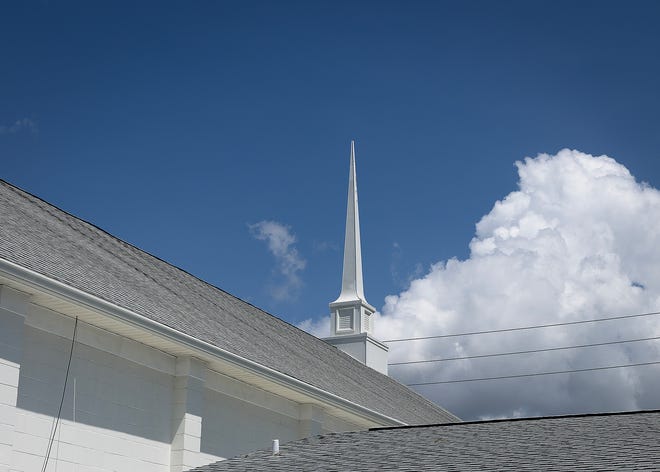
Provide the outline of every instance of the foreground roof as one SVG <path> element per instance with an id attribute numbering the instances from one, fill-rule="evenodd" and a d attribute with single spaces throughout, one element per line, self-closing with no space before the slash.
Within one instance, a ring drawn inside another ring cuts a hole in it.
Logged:
<path id="1" fill-rule="evenodd" d="M 328 434 L 291 442 L 281 447 L 279 455 L 274 455 L 266 449 L 192 470 L 199 472 L 252 471 L 369 471 L 392 470 L 476 471 L 489 470 L 508 471 L 573 470 L 660 470 L 660 410 L 640 412 L 456 423 L 440 425 L 373 429 L 367 431 Z"/>
<path id="2" fill-rule="evenodd" d="M 369 368 L 327 343 L 117 238 L 94 226 L 71 215 L 26 192 L 0 180 L 0 258 L 43 275 L 215 346 L 407 424 L 433 423 L 453 421 L 457 418 L 396 381 Z"/>

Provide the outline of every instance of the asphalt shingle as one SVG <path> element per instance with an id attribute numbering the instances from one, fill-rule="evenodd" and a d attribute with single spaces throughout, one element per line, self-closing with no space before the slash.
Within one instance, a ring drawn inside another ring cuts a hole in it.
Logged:
<path id="1" fill-rule="evenodd" d="M 387 470 L 410 471 L 430 470 L 435 471 L 585 471 L 660 470 L 660 411 L 503 420 L 382 429 L 356 432 L 328 434 L 291 442 L 281 446 L 279 455 L 273 455 L 270 450 L 261 450 L 242 456 L 193 469 L 194 472 L 301 471 L 376 471 Z"/>
<path id="2" fill-rule="evenodd" d="M 454 416 L 394 380 L 367 367 L 325 342 L 117 238 L 96 227 L 69 214 L 28 193 L 0 180 L 0 258 L 14 263 L 151 319 L 155 321 L 356 403 L 409 424 L 457 421 Z"/>

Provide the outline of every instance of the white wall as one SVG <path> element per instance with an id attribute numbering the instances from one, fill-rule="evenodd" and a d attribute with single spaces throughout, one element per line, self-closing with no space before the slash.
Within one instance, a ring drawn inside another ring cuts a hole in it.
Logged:
<path id="1" fill-rule="evenodd" d="M 13 432 L 16 424 L 16 405 L 20 373 L 20 360 L 22 355 L 23 327 L 23 318 L 9 310 L 0 308 L 0 471 L 6 470 L 10 467 L 14 438 Z M 0 297 L 4 296 L 0 291 Z"/>
<path id="2" fill-rule="evenodd" d="M 48 472 L 104 472 L 109 471 L 176 472 L 260 448 L 268 448 L 274 438 L 284 442 L 320 432 L 359 429 L 354 425 L 327 415 L 316 405 L 303 405 L 210 370 L 205 363 L 193 358 L 179 358 L 118 335 L 80 323 L 60 423 L 50 455 Z M 27 296 L 0 286 L 0 472 L 9 470 L 19 472 L 41 470 L 53 423 L 59 409 L 74 324 L 71 318 L 28 303 Z"/>
<path id="3" fill-rule="evenodd" d="M 257 449 L 270 448 L 273 439 L 278 439 L 282 442 L 298 439 L 299 433 L 299 425 L 298 420 L 239 400 L 207 388 L 205 392 L 204 417 L 202 428 L 201 450 L 206 453 L 227 458 Z"/>
<path id="4" fill-rule="evenodd" d="M 64 471 L 69 470 L 121 470 L 160 471 L 169 470 L 171 433 L 172 376 L 159 372 L 85 345 L 76 343 L 62 415 L 62 425 L 52 449 L 48 470 Z M 26 326 L 19 384 L 13 462 L 15 470 L 32 471 L 41 469 L 53 422 L 58 412 L 71 342 L 67 339 Z M 75 423 L 73 408 L 75 378 Z"/>
<path id="5" fill-rule="evenodd" d="M 5 471 L 11 469 L 14 440 L 14 433 L 17 421 L 16 408 L 20 375 L 20 371 L 23 348 L 24 313 L 27 311 L 29 295 L 6 286 L 0 285 L 0 471 Z"/>

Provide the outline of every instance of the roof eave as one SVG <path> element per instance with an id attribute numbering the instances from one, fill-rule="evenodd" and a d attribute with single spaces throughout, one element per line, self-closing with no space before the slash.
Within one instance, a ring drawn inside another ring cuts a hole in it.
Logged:
<path id="1" fill-rule="evenodd" d="M 88 293 L 4 259 L 0 257 L 0 272 L 7 278 L 85 307 L 103 315 L 128 324 L 145 331 L 168 339 L 186 347 L 204 357 L 212 357 L 228 363 L 290 389 L 312 398 L 320 402 L 344 409 L 361 418 L 385 426 L 402 426 L 406 423 L 355 403 L 332 393 L 250 360 L 155 321 L 137 313 L 114 304 Z"/>

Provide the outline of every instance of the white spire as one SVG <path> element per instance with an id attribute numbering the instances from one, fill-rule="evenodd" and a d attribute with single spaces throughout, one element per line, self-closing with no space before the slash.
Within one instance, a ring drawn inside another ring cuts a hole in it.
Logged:
<path id="1" fill-rule="evenodd" d="M 363 282 L 359 219 L 354 142 L 351 140 L 350 164 L 344 254 L 343 264 L 342 287 L 339 298 L 328 305 L 330 309 L 331 336 L 324 340 L 330 344 L 342 350 L 364 364 L 382 373 L 387 374 L 387 367 L 388 347 L 374 338 L 371 334 L 373 330 L 375 308 L 367 302 L 364 295 Z"/>
<path id="2" fill-rule="evenodd" d="M 354 141 L 351 141 L 349 179 L 346 224 L 343 266 L 342 287 L 340 295 L 336 302 L 360 300 L 366 302 L 364 294 L 363 285 L 362 265 L 360 235 L 358 203 L 356 176 Z"/>

